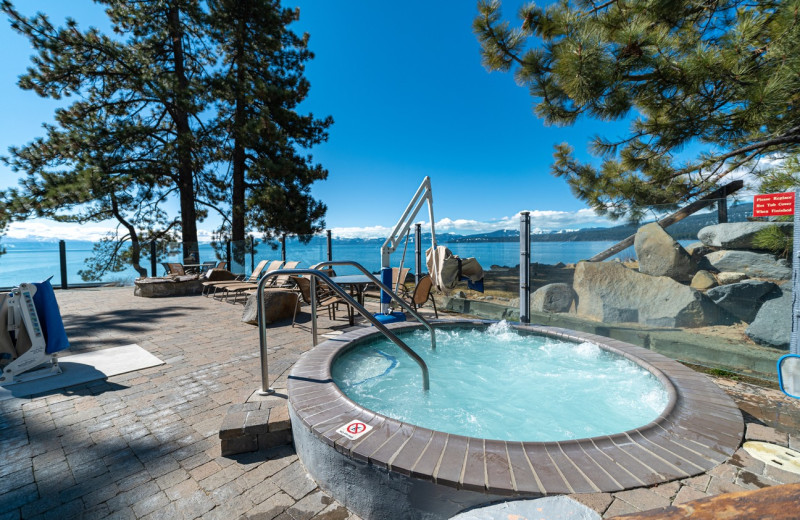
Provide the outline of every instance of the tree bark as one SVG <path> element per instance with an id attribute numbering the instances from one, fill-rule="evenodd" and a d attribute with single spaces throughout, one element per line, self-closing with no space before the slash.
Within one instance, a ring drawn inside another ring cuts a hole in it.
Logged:
<path id="1" fill-rule="evenodd" d="M 198 239 L 197 233 L 196 216 L 192 155 L 193 135 L 189 122 L 189 116 L 187 107 L 188 97 L 188 81 L 185 74 L 183 44 L 182 40 L 183 34 L 180 23 L 180 8 L 172 6 L 169 11 L 169 31 L 173 46 L 173 53 L 174 71 L 177 81 L 177 87 L 174 103 L 174 119 L 176 126 L 176 145 L 178 160 L 178 182 L 179 190 L 183 247 L 183 256 L 188 257 L 191 253 L 196 251 Z"/>
<path id="2" fill-rule="evenodd" d="M 141 277 L 147 277 L 147 270 L 140 266 L 140 256 L 141 246 L 135 226 L 134 226 L 124 218 L 119 209 L 116 197 L 112 193 L 111 197 L 112 209 L 112 213 L 114 216 L 127 230 L 131 240 L 131 265 Z"/>
<path id="3" fill-rule="evenodd" d="M 238 5 L 237 35 L 236 48 L 234 62 L 236 67 L 235 104 L 235 110 L 233 126 L 234 144 L 232 162 L 232 204 L 231 227 L 231 239 L 234 245 L 234 264 L 244 264 L 245 252 L 244 244 L 245 236 L 245 189 L 246 155 L 243 140 L 244 125 L 246 121 L 244 92 L 245 72 L 244 58 L 245 54 L 244 44 L 247 9 L 247 3 L 243 2 Z"/>

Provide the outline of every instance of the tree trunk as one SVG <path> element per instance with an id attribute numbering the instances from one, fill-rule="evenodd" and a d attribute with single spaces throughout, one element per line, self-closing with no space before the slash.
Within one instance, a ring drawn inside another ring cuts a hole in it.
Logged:
<path id="1" fill-rule="evenodd" d="M 176 7 L 171 7 L 169 13 L 169 27 L 170 35 L 173 45 L 173 57 L 177 86 L 174 102 L 174 119 L 176 126 L 176 145 L 178 160 L 178 184 L 179 188 L 183 250 L 183 256 L 188 257 L 192 253 L 197 251 L 197 233 L 192 156 L 193 135 L 189 124 L 188 103 L 188 81 L 185 74 L 183 46 L 182 38 L 183 34 L 180 23 L 180 10 Z"/>
<path id="2" fill-rule="evenodd" d="M 235 110 L 233 126 L 232 188 L 231 238 L 233 245 L 233 262 L 237 265 L 244 265 L 245 257 L 245 182 L 246 162 L 243 129 L 246 121 L 244 91 L 245 73 L 244 56 L 245 52 L 244 45 L 247 5 L 241 2 L 238 6 L 238 20 L 236 50 L 234 61 L 236 69 L 235 100 Z"/>

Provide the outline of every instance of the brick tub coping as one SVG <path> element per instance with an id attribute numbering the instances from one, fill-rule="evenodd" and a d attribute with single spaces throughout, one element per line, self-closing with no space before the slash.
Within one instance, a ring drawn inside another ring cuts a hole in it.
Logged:
<path id="1" fill-rule="evenodd" d="M 372 327 L 355 330 L 323 343 L 303 355 L 294 366 L 288 381 L 289 405 L 303 424 L 319 439 L 346 456 L 400 474 L 455 488 L 501 495 L 527 495 L 611 492 L 651 485 L 701 474 L 728 459 L 740 445 L 744 431 L 744 422 L 740 411 L 731 399 L 706 377 L 660 354 L 626 343 L 596 335 L 552 327 L 512 324 L 518 331 L 574 342 L 590 342 L 637 363 L 660 380 L 669 394 L 669 403 L 658 418 L 644 426 L 621 433 L 584 439 L 546 442 L 525 442 L 482 439 L 441 432 L 402 422 L 366 409 L 347 398 L 333 381 L 330 368 L 335 359 L 343 352 L 381 334 Z M 353 441 L 335 431 L 352 420 L 359 420 L 373 427 L 369 432 Z M 435 322 L 437 327 L 488 327 L 492 320 Z M 400 323 L 389 326 L 394 332 L 417 328 L 418 324 Z"/>

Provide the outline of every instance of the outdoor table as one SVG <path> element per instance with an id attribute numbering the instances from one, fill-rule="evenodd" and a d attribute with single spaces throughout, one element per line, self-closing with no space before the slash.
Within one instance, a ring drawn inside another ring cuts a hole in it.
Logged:
<path id="1" fill-rule="evenodd" d="M 369 277 L 363 274 L 357 274 L 355 275 L 344 275 L 331 277 L 331 280 L 337 284 L 337 285 L 349 287 L 351 294 L 355 294 L 357 302 L 363 306 L 364 302 L 364 291 L 367 286 L 373 282 Z"/>

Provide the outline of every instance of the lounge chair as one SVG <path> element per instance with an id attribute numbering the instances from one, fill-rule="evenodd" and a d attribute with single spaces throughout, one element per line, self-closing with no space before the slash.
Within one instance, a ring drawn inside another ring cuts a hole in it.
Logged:
<path id="1" fill-rule="evenodd" d="M 258 279 L 254 281 L 236 282 L 229 282 L 215 286 L 214 298 L 219 291 L 224 291 L 224 296 L 227 301 L 228 295 L 232 292 L 243 291 L 256 288 L 258 283 Z M 263 271 L 264 275 L 281 268 L 283 261 L 277 260 L 270 263 Z"/>
<path id="2" fill-rule="evenodd" d="M 290 275 L 283 274 L 285 275 L 278 275 L 265 286 L 265 289 L 272 289 L 289 288 L 294 286 L 294 282 L 290 281 Z M 255 287 L 232 288 L 231 292 L 235 292 L 234 303 L 236 303 L 240 294 L 243 295 L 248 296 L 257 292 L 257 283 Z M 299 261 L 289 261 L 280 269 L 295 269 L 300 263 Z"/>
<path id="3" fill-rule="evenodd" d="M 213 288 L 215 294 L 217 287 L 224 285 L 233 283 L 235 280 L 226 280 L 222 281 L 215 281 L 203 282 L 203 294 L 207 296 Z M 258 263 L 247 281 L 257 282 L 260 276 L 262 271 L 267 264 L 269 260 L 263 260 Z"/>

